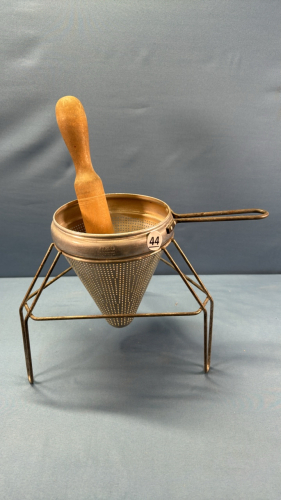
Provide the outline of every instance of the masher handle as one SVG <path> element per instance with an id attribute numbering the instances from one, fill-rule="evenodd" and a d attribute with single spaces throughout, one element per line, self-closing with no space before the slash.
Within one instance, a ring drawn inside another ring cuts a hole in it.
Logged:
<path id="1" fill-rule="evenodd" d="M 172 211 L 172 214 L 176 223 L 187 222 L 201 222 L 224 221 L 247 220 L 251 220 L 262 219 L 268 217 L 269 213 L 268 211 L 261 209 L 255 209 L 232 210 L 224 211 L 202 212 L 196 213 L 178 214 Z M 251 215 L 243 215 L 245 214 L 253 214 Z"/>
<path id="2" fill-rule="evenodd" d="M 56 116 L 58 125 L 62 136 L 65 142 L 74 163 L 77 174 L 78 174 L 82 171 L 93 168 L 91 163 L 88 126 L 87 117 L 81 102 L 75 96 L 67 96 L 60 98 L 56 105 Z"/>
<path id="3" fill-rule="evenodd" d="M 56 115 L 58 126 L 75 165 L 76 175 L 74 186 L 86 232 L 96 234 L 112 234 L 114 230 L 106 198 L 102 181 L 98 175 L 94 170 L 91 162 L 89 140 L 87 117 L 82 104 L 75 96 L 66 96 L 59 99 L 56 105 Z"/>

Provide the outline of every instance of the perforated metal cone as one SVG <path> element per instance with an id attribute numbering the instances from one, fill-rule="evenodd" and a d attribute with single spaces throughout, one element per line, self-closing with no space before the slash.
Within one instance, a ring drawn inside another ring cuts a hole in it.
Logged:
<path id="1" fill-rule="evenodd" d="M 124 314 L 136 313 L 145 292 L 158 263 L 162 253 L 158 251 L 143 257 L 132 260 L 121 262 L 96 262 L 92 263 L 66 257 L 75 272 L 80 279 L 103 314 Z M 117 318 L 107 319 L 108 323 L 115 327 L 122 327 L 126 326 L 132 322 L 133 318 Z"/>
<path id="2" fill-rule="evenodd" d="M 114 235 L 97 235 L 86 233 L 81 214 L 77 201 L 70 202 L 58 209 L 54 215 L 51 230 L 56 247 L 60 249 L 103 314 L 135 314 L 160 259 L 162 252 L 161 248 L 168 245 L 173 235 L 174 220 L 170 208 L 162 201 L 147 196 L 127 194 L 106 195 L 114 228 Z M 156 230 L 162 241 L 162 247 L 154 251 L 149 251 L 148 243 L 151 232 Z M 131 323 L 134 318 L 112 318 L 107 320 L 110 325 L 117 327 L 123 327 Z"/>

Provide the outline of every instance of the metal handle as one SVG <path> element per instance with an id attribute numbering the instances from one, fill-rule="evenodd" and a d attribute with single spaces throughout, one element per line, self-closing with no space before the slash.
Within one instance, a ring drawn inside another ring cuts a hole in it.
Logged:
<path id="1" fill-rule="evenodd" d="M 220 221 L 247 220 L 262 219 L 268 217 L 269 213 L 268 211 L 261 209 L 257 209 L 252 209 L 233 210 L 225 211 L 203 212 L 198 213 L 178 214 L 172 212 L 172 214 L 176 223 L 187 222 L 197 222 Z M 260 214 L 258 215 L 241 215 L 243 214 Z"/>

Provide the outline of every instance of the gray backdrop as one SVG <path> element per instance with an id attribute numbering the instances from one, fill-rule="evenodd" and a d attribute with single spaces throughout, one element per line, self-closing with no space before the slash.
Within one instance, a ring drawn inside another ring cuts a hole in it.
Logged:
<path id="1" fill-rule="evenodd" d="M 1 72 L 0 155 L 1 177 L 0 209 L 1 217 L 1 276 L 30 276 L 34 274 L 51 240 L 50 225 L 53 213 L 61 205 L 75 198 L 73 185 L 75 174 L 73 165 L 57 127 L 55 116 L 55 102 L 64 95 L 75 95 L 82 101 L 88 116 L 93 165 L 103 180 L 106 192 L 126 192 L 146 194 L 164 199 L 176 213 L 258 207 L 268 209 L 271 217 L 262 221 L 178 225 L 175 235 L 199 273 L 280 273 L 281 52 L 281 1 L 177 0 L 108 0 L 28 1 L 2 0 L 0 8 Z M 159 272 L 167 272 L 168 268 L 159 267 Z"/>

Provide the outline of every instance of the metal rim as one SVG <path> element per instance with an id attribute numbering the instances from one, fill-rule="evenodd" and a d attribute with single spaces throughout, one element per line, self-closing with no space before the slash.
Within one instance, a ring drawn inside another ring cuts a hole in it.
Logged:
<path id="1" fill-rule="evenodd" d="M 175 222 L 170 208 L 164 201 L 148 196 L 123 193 L 106 195 L 112 219 L 117 224 L 116 231 L 127 229 L 127 232 L 116 232 L 112 234 L 95 234 L 82 232 L 82 219 L 77 199 L 70 202 L 60 207 L 54 214 L 51 229 L 52 237 L 57 249 L 61 251 L 66 255 L 89 261 L 121 261 L 140 256 L 149 255 L 163 247 L 173 239 Z M 159 233 L 162 240 L 160 247 L 152 248 L 148 245 L 148 238 L 151 232 Z"/>
<path id="2" fill-rule="evenodd" d="M 161 252 L 168 247 L 172 240 L 172 238 L 166 243 L 157 250 L 156 251 L 147 253 L 133 257 L 128 257 L 120 259 L 90 259 L 78 257 L 67 253 L 64 251 L 59 250 L 56 245 L 54 245 L 57 251 L 58 251 L 67 258 L 81 262 L 100 264 L 104 264 L 119 263 L 129 262 L 143 259 Z"/>
<path id="3" fill-rule="evenodd" d="M 76 231 L 71 230 L 61 225 L 57 222 L 56 218 L 63 210 L 72 206 L 78 205 L 77 199 L 69 202 L 63 205 L 57 209 L 53 216 L 53 222 L 55 226 L 59 228 L 59 230 L 74 236 L 86 234 L 88 238 L 99 239 L 104 240 L 122 238 L 128 238 L 128 236 L 136 236 L 146 234 L 148 230 L 146 228 L 139 230 L 121 233 L 105 234 L 83 233 Z M 167 210 L 167 214 L 166 217 L 154 226 L 150 229 L 156 230 L 164 224 L 166 219 L 168 220 L 172 214 L 170 207 L 164 202 L 160 199 L 144 195 L 127 193 L 112 193 L 106 194 L 106 198 L 117 197 L 139 198 L 141 199 L 157 203 Z M 137 211 L 135 213 L 137 216 Z M 134 215 L 133 211 L 132 215 Z"/>

